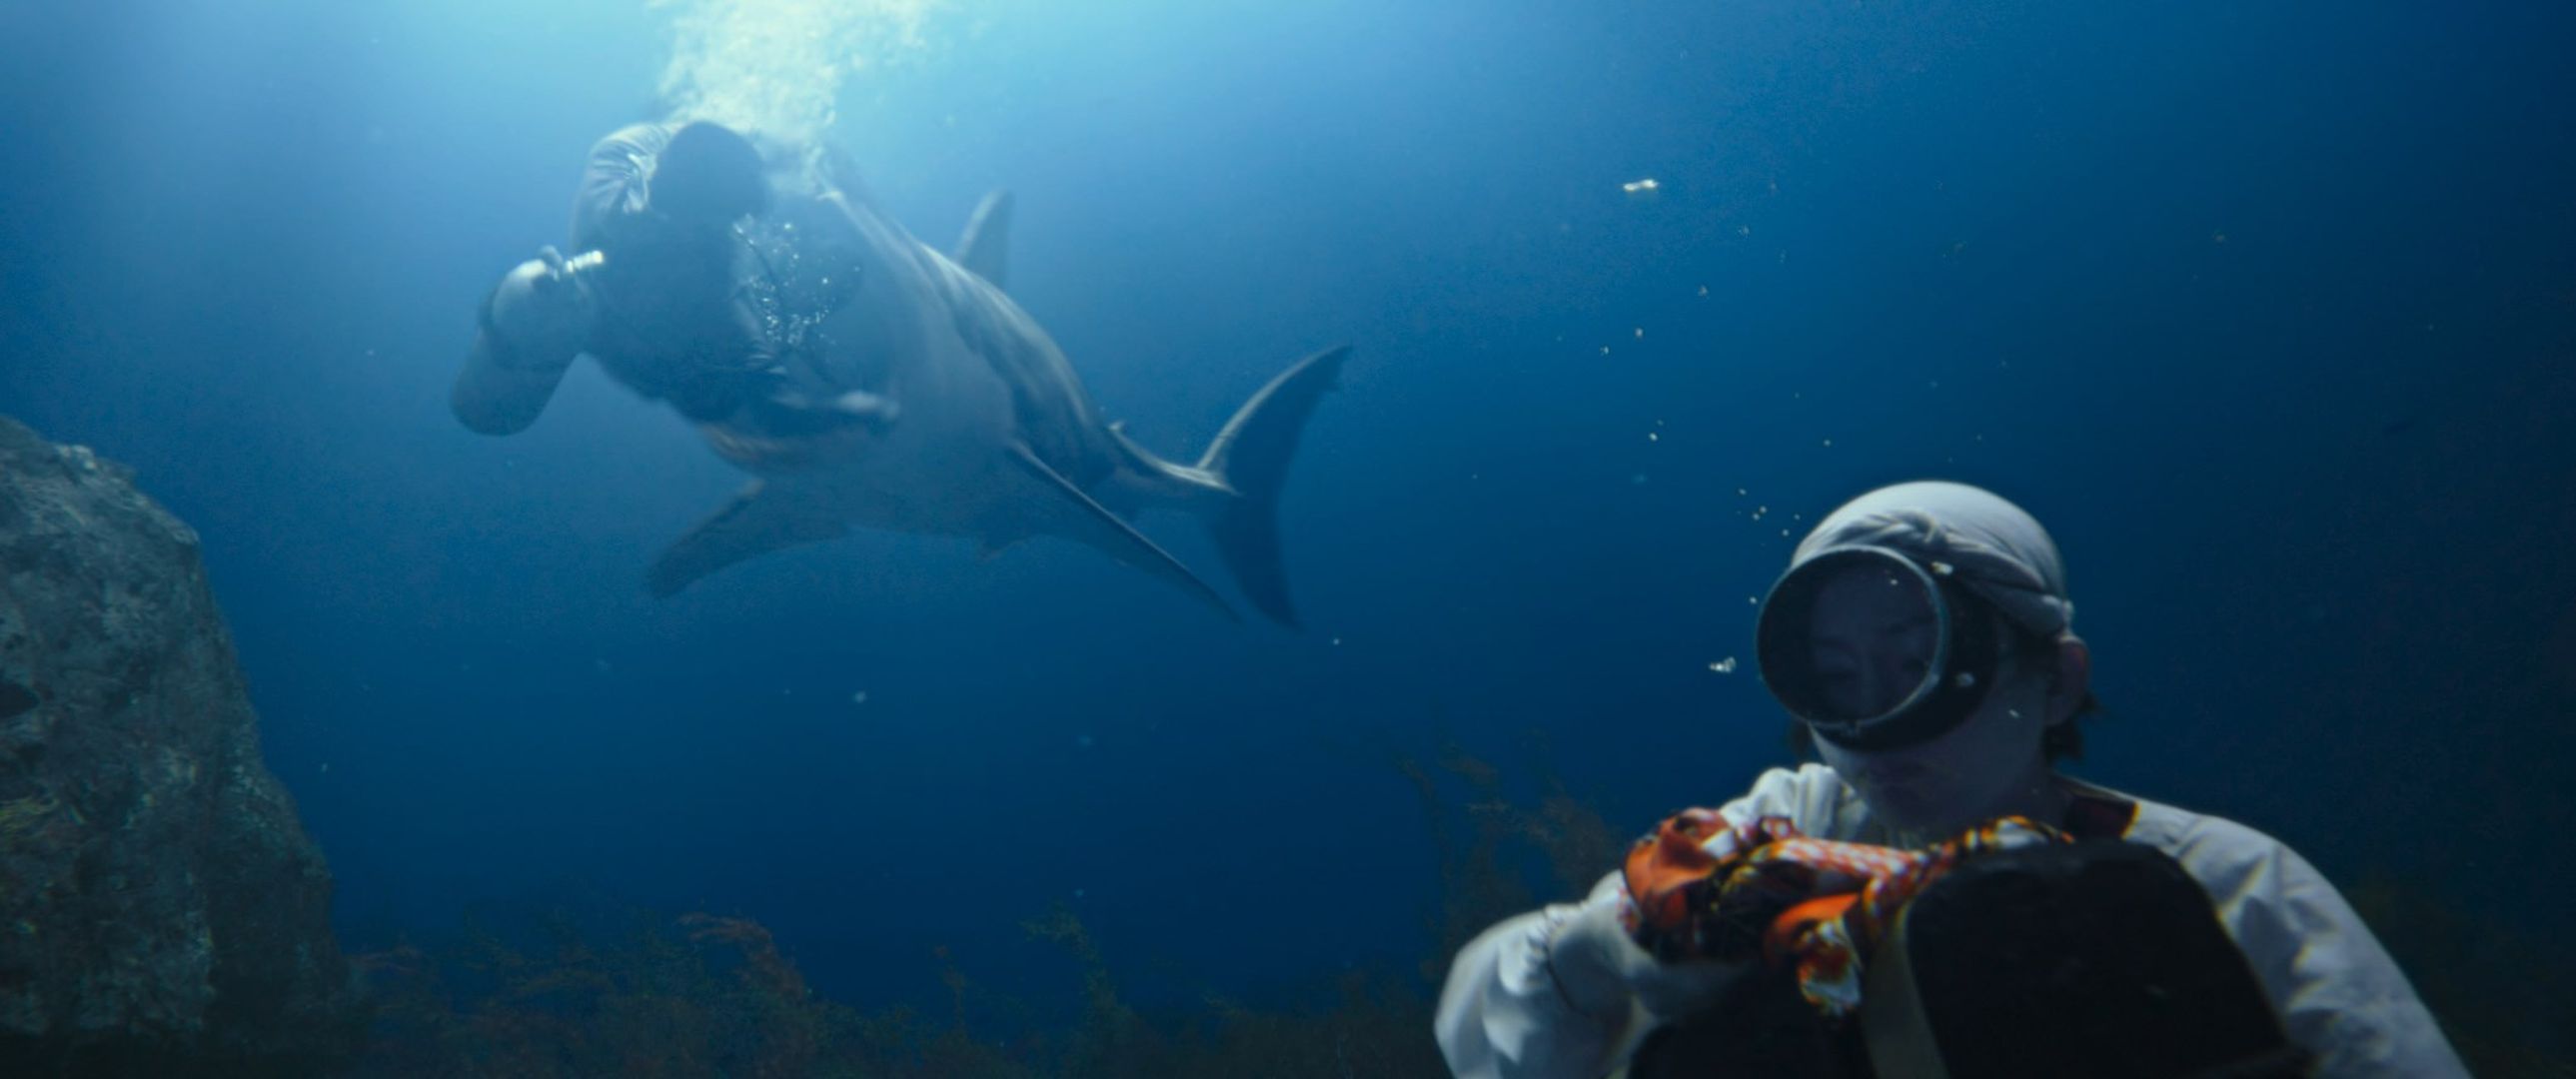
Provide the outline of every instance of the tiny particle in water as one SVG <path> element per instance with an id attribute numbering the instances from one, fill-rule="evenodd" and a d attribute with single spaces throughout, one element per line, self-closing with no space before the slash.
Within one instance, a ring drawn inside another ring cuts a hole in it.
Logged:
<path id="1" fill-rule="evenodd" d="M 1822 446 L 1830 448 L 1833 444 L 1833 440 L 1829 438 L 1822 439 Z"/>
<path id="2" fill-rule="evenodd" d="M 1660 186 L 1659 182 L 1651 176 L 1637 180 L 1623 183 L 1622 188 L 1624 192 L 1633 195 L 1651 194 L 1659 190 Z"/>
<path id="3" fill-rule="evenodd" d="M 1737 231 L 1740 236 L 1749 237 L 1752 231 L 1748 225 L 1739 225 Z"/>
<path id="4" fill-rule="evenodd" d="M 1709 295 L 1709 290 L 1707 286 L 1703 285 L 1698 287 L 1698 296 L 1705 297 Z"/>
<path id="5" fill-rule="evenodd" d="M 1338 647 L 1343 643 L 1343 639 L 1337 636 L 1330 639 L 1331 645 Z"/>
<path id="6" fill-rule="evenodd" d="M 1642 340 L 1644 332 L 1641 326 L 1633 329 L 1633 335 L 1634 339 Z"/>
<path id="7" fill-rule="evenodd" d="M 1087 893 L 1085 888 L 1075 888 L 1072 893 L 1073 897 L 1078 900 L 1085 898 Z"/>
<path id="8" fill-rule="evenodd" d="M 1723 674 L 1731 674 L 1736 670 L 1737 662 L 1734 656 L 1730 656 L 1718 661 L 1708 663 L 1708 669 L 1713 672 Z"/>
<path id="9" fill-rule="evenodd" d="M 321 762 L 318 767 L 319 774 L 327 774 L 330 770 L 330 766 L 329 762 Z"/>
<path id="10" fill-rule="evenodd" d="M 1610 354 L 1611 350 L 1609 346 L 1605 345 L 1600 347 L 1600 354 L 1606 356 Z"/>
<path id="11" fill-rule="evenodd" d="M 1739 496 L 1747 496 L 1747 488 L 1740 487 L 1736 489 Z"/>
<path id="12" fill-rule="evenodd" d="M 1653 441 L 1659 441 L 1659 433 L 1649 431 L 1646 436 L 1650 442 Z"/>
<path id="13" fill-rule="evenodd" d="M 1646 474 L 1642 473 L 1633 474 L 1630 481 L 1632 485 L 1642 486 L 1648 482 L 1648 478 Z"/>
<path id="14" fill-rule="evenodd" d="M 863 691 L 856 691 L 852 694 L 851 701 L 852 705 L 864 705 L 868 699 L 868 692 Z"/>
<path id="15" fill-rule="evenodd" d="M 1095 744 L 1095 739 L 1091 734 L 1085 733 L 1077 736 L 1075 740 L 1078 747 L 1085 749 L 1092 748 Z"/>

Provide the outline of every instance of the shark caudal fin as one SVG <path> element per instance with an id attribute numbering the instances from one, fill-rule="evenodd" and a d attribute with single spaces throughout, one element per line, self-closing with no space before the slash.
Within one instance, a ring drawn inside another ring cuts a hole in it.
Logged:
<path id="1" fill-rule="evenodd" d="M 1244 403 L 1211 443 L 1196 467 L 1235 494 L 1212 509 L 1208 525 L 1221 555 L 1242 591 L 1260 612 L 1291 628 L 1299 624 L 1288 594 L 1277 526 L 1277 501 L 1303 427 L 1323 394 L 1335 388 L 1340 368 L 1349 355 L 1349 346 L 1340 346 L 1305 357 L 1269 382 Z"/>

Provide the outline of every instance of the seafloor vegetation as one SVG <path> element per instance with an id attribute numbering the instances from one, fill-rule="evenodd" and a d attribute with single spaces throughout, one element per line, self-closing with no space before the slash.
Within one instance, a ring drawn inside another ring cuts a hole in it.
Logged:
<path id="1" fill-rule="evenodd" d="M 904 1007 L 869 1014 L 816 995 L 763 926 L 740 917 L 631 915 L 625 928 L 604 932 L 567 915 L 542 920 L 535 941 L 470 924 L 454 943 L 429 949 L 401 946 L 354 957 L 374 995 L 373 1037 L 355 1074 L 373 1077 L 733 1076 L 746 1077 L 1119 1077 L 1140 1076 L 1413 1077 L 1445 1074 L 1430 1035 L 1431 1006 L 1449 954 L 1487 924 L 1540 902 L 1537 886 L 1568 896 L 1584 889 L 1617 857 L 1624 837 L 1554 781 L 1541 779 L 1532 798 L 1516 799 L 1494 766 L 1455 750 L 1431 761 L 1397 758 L 1396 767 L 1419 792 L 1437 854 L 1441 898 L 1426 927 L 1435 947 L 1416 970 L 1348 973 L 1299 997 L 1306 1004 L 1262 1009 L 1214 999 L 1186 1012 L 1141 1011 L 1121 997 L 1111 963 L 1071 911 L 1038 912 L 1020 928 L 1032 939 L 1054 943 L 1083 974 L 1080 1019 L 1052 1030 L 982 1031 L 970 1018 L 1013 1011 L 1007 1001 L 968 999 L 998 992 L 971 980 L 939 951 L 940 978 L 953 1006 L 936 1015 Z M 2427 892 L 2376 880 L 2353 891 L 2482 1076 L 2576 1077 L 2552 1018 L 2576 1013 L 2570 980 L 2498 928 L 2455 915 Z"/>

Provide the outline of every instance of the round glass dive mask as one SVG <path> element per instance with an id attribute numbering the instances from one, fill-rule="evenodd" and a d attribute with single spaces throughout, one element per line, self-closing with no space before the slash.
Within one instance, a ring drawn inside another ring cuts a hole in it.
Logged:
<path id="1" fill-rule="evenodd" d="M 1785 573 L 1762 604 L 1756 631 L 1762 681 L 1786 709 L 1819 737 L 1849 750 L 1871 751 L 1903 748 L 1926 742 L 1957 727 L 1980 705 L 1996 675 L 2000 656 L 1997 620 L 1942 561 L 1922 562 L 1886 547 L 1849 546 L 1826 549 Z"/>

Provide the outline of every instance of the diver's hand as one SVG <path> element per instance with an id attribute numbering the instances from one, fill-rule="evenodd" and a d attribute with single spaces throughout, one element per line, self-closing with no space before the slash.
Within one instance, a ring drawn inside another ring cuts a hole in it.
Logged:
<path id="1" fill-rule="evenodd" d="M 1589 902 L 1554 932 L 1549 945 L 1549 962 L 1561 993 L 1576 1010 L 1597 1019 L 1623 1020 L 1631 1000 L 1660 1020 L 1670 1021 L 1707 1006 L 1747 965 L 1706 960 L 1659 961 L 1635 942 L 1618 919 L 1616 902 Z"/>

